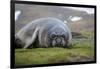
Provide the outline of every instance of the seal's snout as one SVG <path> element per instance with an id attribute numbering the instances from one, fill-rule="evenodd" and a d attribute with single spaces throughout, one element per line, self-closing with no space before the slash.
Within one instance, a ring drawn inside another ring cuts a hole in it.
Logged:
<path id="1" fill-rule="evenodd" d="M 57 38 L 56 41 L 57 44 L 61 44 L 62 40 L 59 38 Z"/>

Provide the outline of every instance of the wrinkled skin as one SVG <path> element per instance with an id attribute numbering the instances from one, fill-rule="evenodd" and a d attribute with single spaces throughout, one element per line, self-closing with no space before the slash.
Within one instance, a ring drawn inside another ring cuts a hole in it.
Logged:
<path id="1" fill-rule="evenodd" d="M 29 23 L 24 27 L 15 35 L 15 40 L 16 38 L 19 39 L 24 45 L 23 44 L 22 48 L 27 48 L 31 46 L 32 44 L 37 43 L 38 45 L 38 47 L 66 47 L 70 45 L 71 43 L 72 35 L 68 27 L 60 20 L 56 18 L 53 18 L 49 17 L 47 18 L 42 18 L 35 20 L 30 23 Z M 35 46 L 34 44 L 33 47 Z"/>

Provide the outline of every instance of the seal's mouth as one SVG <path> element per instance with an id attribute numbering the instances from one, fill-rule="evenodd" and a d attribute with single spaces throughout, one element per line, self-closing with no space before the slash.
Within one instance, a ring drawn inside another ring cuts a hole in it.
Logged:
<path id="1" fill-rule="evenodd" d="M 58 38 L 54 41 L 56 41 L 56 46 L 58 46 L 62 45 L 62 39 Z"/>

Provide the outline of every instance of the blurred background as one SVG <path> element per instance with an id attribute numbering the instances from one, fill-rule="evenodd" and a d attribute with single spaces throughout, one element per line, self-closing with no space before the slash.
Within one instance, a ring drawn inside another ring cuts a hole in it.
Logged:
<path id="1" fill-rule="evenodd" d="M 15 22 L 15 32 L 17 32 L 28 23 L 29 23 L 34 20 L 39 18 L 46 17 L 53 17 L 57 18 L 61 20 L 68 25 L 72 32 L 79 32 L 83 31 L 90 32 L 94 32 L 94 8 L 89 8 L 75 7 L 61 6 L 62 7 L 56 6 L 52 6 L 36 5 L 20 4 L 16 4 L 15 7 L 15 17 L 16 15 L 15 19 L 16 17 Z"/>

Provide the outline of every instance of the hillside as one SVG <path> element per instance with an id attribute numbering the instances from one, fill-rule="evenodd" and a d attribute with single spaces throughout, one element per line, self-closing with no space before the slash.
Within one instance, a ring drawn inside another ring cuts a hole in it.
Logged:
<path id="1" fill-rule="evenodd" d="M 71 29 L 71 30 L 77 32 L 75 31 L 80 32 L 81 30 L 85 30 L 89 31 L 87 30 L 91 31 L 89 30 L 93 31 L 94 29 L 94 15 L 93 14 L 89 14 L 84 11 L 80 11 L 68 8 L 66 8 L 54 6 L 53 7 L 51 6 L 35 5 L 30 5 L 22 4 L 24 5 L 20 4 L 16 4 L 15 7 L 15 11 L 20 10 L 22 12 L 20 16 L 19 15 L 19 19 L 15 22 L 15 31 L 17 32 L 19 30 L 28 23 L 36 19 L 44 17 L 54 17 L 58 18 L 63 21 L 67 21 L 67 23 Z M 82 20 L 77 21 L 73 22 L 72 23 L 71 19 L 69 19 L 70 16 L 74 17 L 79 16 L 77 17 L 82 17 Z"/>

